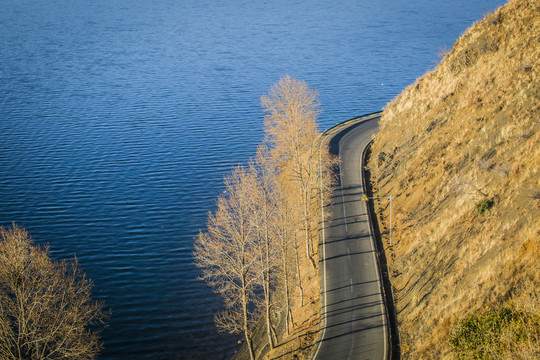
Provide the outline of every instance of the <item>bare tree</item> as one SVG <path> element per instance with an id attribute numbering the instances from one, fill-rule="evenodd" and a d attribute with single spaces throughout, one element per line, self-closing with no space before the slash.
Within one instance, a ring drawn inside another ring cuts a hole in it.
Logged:
<path id="1" fill-rule="evenodd" d="M 281 258 L 281 270 L 279 274 L 282 281 L 282 288 L 284 292 L 285 309 L 286 313 L 286 331 L 288 335 L 290 331 L 290 325 L 295 323 L 292 312 L 292 306 L 290 288 L 291 278 L 289 256 L 289 242 L 291 235 L 295 231 L 291 229 L 290 218 L 290 206 L 284 193 L 278 190 L 277 218 L 278 222 L 277 235 Z M 300 277 L 299 276 L 300 272 L 296 240 L 296 236 L 292 235 L 294 239 L 293 243 L 294 247 L 293 251 L 295 259 L 295 272 L 298 276 L 298 280 L 297 284 L 299 288 L 301 300 L 303 297 L 303 290 Z"/>
<path id="2" fill-rule="evenodd" d="M 327 149 L 320 146 L 320 134 L 317 128 L 316 120 L 319 113 L 316 91 L 309 88 L 305 82 L 294 79 L 287 75 L 271 88 L 268 95 L 262 96 L 261 103 L 266 113 L 265 118 L 265 131 L 267 135 L 267 141 L 271 144 L 273 154 L 278 160 L 280 167 L 286 167 L 291 171 L 293 179 L 297 184 L 306 251 L 306 256 L 310 261 L 313 267 L 316 268 L 316 261 L 314 257 L 313 239 L 317 239 L 316 232 L 317 215 L 320 210 L 318 206 L 317 195 L 320 190 L 318 179 L 320 159 L 324 159 L 325 163 L 322 168 L 327 169 L 330 158 Z"/>
<path id="3" fill-rule="evenodd" d="M 215 317 L 216 324 L 219 330 L 234 333 L 243 333 L 251 359 L 255 359 L 250 330 L 260 311 L 261 306 L 258 296 L 261 290 L 260 285 L 259 251 L 257 231 L 252 218 L 256 205 L 254 194 L 256 178 L 242 167 L 237 167 L 225 180 L 226 191 L 218 199 L 216 212 L 208 214 L 207 232 L 201 232 L 195 240 L 194 256 L 196 265 L 202 269 L 202 278 L 221 295 L 226 309 Z"/>
<path id="4" fill-rule="evenodd" d="M 26 230 L 14 225 L 8 229 L 0 227 L 0 358 L 5 359 L 91 359 L 97 356 L 102 347 L 98 325 L 103 325 L 106 317 L 101 304 L 91 300 L 92 283 L 80 269 L 77 260 L 56 262 L 50 259 L 47 248 L 36 246 Z"/>
<path id="5" fill-rule="evenodd" d="M 260 145 L 257 150 L 256 158 L 250 162 L 250 171 L 256 179 L 256 187 L 255 200 L 257 204 L 256 211 L 253 215 L 254 223 L 258 230 L 259 236 L 261 283 L 263 289 L 264 303 L 264 309 L 269 347 L 273 349 L 275 345 L 274 340 L 276 337 L 272 324 L 271 319 L 272 297 L 279 269 L 279 256 L 277 240 L 278 220 L 277 208 L 278 204 L 278 196 L 276 182 L 276 168 L 272 162 L 268 149 L 265 145 Z"/>
<path id="6" fill-rule="evenodd" d="M 298 201 L 296 189 L 291 183 L 288 169 L 282 167 L 279 172 L 278 181 L 279 200 L 278 211 L 281 221 L 281 225 L 278 232 L 282 249 L 283 261 L 288 264 L 292 255 L 294 258 L 293 280 L 296 278 L 296 286 L 299 292 L 301 305 L 303 305 L 304 299 L 304 290 L 302 284 L 302 269 L 300 265 L 298 237 L 297 234 L 300 230 L 301 224 L 299 226 L 297 213 L 298 207 Z M 288 275 L 288 267 L 284 267 L 284 275 Z M 292 320 L 292 312 L 291 314 L 291 322 Z"/>

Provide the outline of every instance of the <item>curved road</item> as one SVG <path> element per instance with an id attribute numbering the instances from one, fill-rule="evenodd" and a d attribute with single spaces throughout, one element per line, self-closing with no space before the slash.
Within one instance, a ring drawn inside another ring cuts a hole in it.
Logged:
<path id="1" fill-rule="evenodd" d="M 332 152 L 339 153 L 342 161 L 339 174 L 340 183 L 334 192 L 332 209 L 333 219 L 324 230 L 320 261 L 322 282 L 321 296 L 323 305 L 323 332 L 317 349 L 313 358 L 318 360 L 329 359 L 375 359 L 386 360 L 389 356 L 389 341 L 387 321 L 387 311 L 382 293 L 382 284 L 374 239 L 370 229 L 366 201 L 362 201 L 364 194 L 361 168 L 363 150 L 370 140 L 372 134 L 378 131 L 379 113 L 346 123 L 332 130 L 326 135 Z"/>

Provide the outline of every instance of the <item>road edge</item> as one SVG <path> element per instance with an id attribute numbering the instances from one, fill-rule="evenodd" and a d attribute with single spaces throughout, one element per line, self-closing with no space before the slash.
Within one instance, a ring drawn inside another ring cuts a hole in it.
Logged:
<path id="1" fill-rule="evenodd" d="M 321 343 L 324 338 L 326 331 L 326 326 L 327 320 L 322 311 L 326 305 L 326 262 L 323 262 L 323 266 L 319 268 L 319 277 L 322 296 L 320 295 L 322 328 L 320 329 L 318 338 L 315 343 L 310 359 L 315 359 L 319 352 Z M 324 141 L 328 141 L 329 145 L 333 139 L 332 137 L 328 138 L 328 135 L 337 130 L 344 131 L 339 128 L 341 128 L 346 125 L 356 124 L 362 122 L 368 121 L 377 115 L 379 115 L 384 111 L 380 110 L 352 118 L 339 123 L 324 131 L 320 136 L 322 138 L 327 137 Z M 325 259 L 325 227 L 318 230 L 322 235 L 322 240 L 320 240 L 319 251 L 319 264 L 321 261 L 321 257 Z M 372 142 L 370 141 L 364 148 L 362 154 L 362 162 L 361 166 L 362 170 L 362 178 L 364 189 L 366 189 L 364 176 L 365 156 L 366 150 Z M 378 244 L 374 239 L 374 235 L 372 225 L 372 220 L 369 216 L 371 235 L 374 245 L 378 249 Z M 379 281 L 383 282 L 381 274 L 380 261 L 378 261 Z M 386 298 L 384 293 L 384 289 L 382 286 L 383 299 L 386 305 Z M 324 217 L 322 222 L 324 224 Z M 335 137 L 338 134 L 334 134 Z M 327 204 L 328 206 L 332 204 Z"/>
<path id="2" fill-rule="evenodd" d="M 391 283 L 389 276 L 385 250 L 382 241 L 373 202 L 373 193 L 369 173 L 366 169 L 367 160 L 371 154 L 371 148 L 373 141 L 372 139 L 364 149 L 362 155 L 362 180 L 365 194 L 370 198 L 366 203 L 367 210 L 372 239 L 377 249 L 378 264 L 379 270 L 379 276 L 381 283 L 381 291 L 383 295 L 386 308 L 387 330 L 387 335 L 390 340 L 388 343 L 390 347 L 386 357 L 389 360 L 399 360 L 401 356 L 397 315 Z"/>

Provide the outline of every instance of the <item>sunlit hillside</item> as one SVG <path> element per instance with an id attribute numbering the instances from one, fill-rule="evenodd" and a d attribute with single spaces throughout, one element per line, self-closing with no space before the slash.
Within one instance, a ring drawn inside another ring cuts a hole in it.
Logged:
<path id="1" fill-rule="evenodd" d="M 538 80 L 540 60 L 540 0 L 516 0 L 486 16 L 463 34 L 437 67 L 404 90 L 384 111 L 369 164 L 375 193 L 394 196 L 393 209 L 393 248 L 387 248 L 391 278 L 394 287 L 403 356 L 408 359 L 453 357 L 449 344 L 449 337 L 461 320 L 468 315 L 513 303 L 518 308 L 534 314 L 539 312 L 540 265 L 540 145 L 540 85 Z M 503 358 L 535 358 L 534 338 L 511 344 L 501 353 Z M 389 211 L 388 202 L 380 202 L 377 209 L 381 217 L 385 246 L 388 246 Z"/>

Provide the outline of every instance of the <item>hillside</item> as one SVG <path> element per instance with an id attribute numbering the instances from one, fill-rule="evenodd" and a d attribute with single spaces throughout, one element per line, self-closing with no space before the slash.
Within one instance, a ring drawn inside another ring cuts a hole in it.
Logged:
<path id="1" fill-rule="evenodd" d="M 540 85 L 538 79 L 540 52 L 540 0 L 515 0 L 476 23 L 459 38 L 437 67 L 408 87 L 385 108 L 380 125 L 380 131 L 374 139 L 369 167 L 375 192 L 385 196 L 393 195 L 393 248 L 389 247 L 389 203 L 381 201 L 376 205 L 382 227 L 397 308 L 403 359 L 436 358 L 453 358 L 448 342 L 453 327 L 468 315 L 513 302 L 518 308 L 538 314 L 540 307 L 540 182 L 538 169 L 540 162 Z M 531 354 L 531 349 L 516 348 L 508 357 Z"/>

